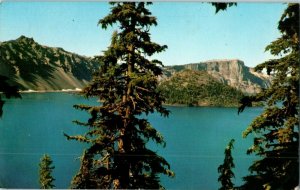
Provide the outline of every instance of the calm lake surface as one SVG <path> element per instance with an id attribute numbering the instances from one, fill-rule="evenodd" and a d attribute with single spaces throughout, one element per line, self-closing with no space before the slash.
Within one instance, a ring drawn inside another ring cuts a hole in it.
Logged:
<path id="1" fill-rule="evenodd" d="M 69 141 L 63 136 L 64 132 L 70 135 L 81 134 L 85 131 L 84 127 L 73 124 L 71 120 L 80 120 L 84 121 L 89 117 L 86 112 L 73 109 L 73 105 L 83 103 L 93 105 L 98 104 L 95 99 L 87 100 L 77 95 L 65 93 L 32 93 L 23 95 L 21 100 L 17 99 L 7 100 L 4 106 L 4 114 L 0 122 L 0 187 L 9 188 L 39 188 L 38 177 L 38 165 L 43 154 L 48 153 L 53 160 L 55 167 L 53 174 L 55 181 L 56 188 L 68 188 L 72 178 L 79 168 L 79 158 L 84 148 L 84 144 L 73 141 Z M 261 111 L 261 108 L 250 108 L 241 114 L 237 116 L 237 108 L 184 107 L 177 107 L 167 106 L 171 113 L 168 118 L 163 118 L 156 114 L 148 116 L 149 121 L 162 133 L 168 145 L 164 148 L 150 143 L 150 147 L 168 160 L 172 169 L 176 174 L 175 178 L 161 177 L 162 182 L 166 189 L 192 189 L 215 190 L 221 185 L 217 182 L 218 175 L 217 168 L 224 160 L 224 149 L 231 138 L 235 139 L 233 154 L 236 167 L 234 171 L 236 176 L 234 182 L 237 186 L 242 183 L 242 177 L 247 174 L 247 169 L 254 158 L 245 154 L 246 150 L 251 144 L 251 138 L 243 139 L 242 132 Z"/>

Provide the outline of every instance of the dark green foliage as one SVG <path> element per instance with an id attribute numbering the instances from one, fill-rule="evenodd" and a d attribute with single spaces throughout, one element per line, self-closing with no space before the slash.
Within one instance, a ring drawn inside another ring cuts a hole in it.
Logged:
<path id="1" fill-rule="evenodd" d="M 83 135 L 72 136 L 66 135 L 68 139 L 72 139 L 90 144 L 82 157 L 80 170 L 74 178 L 72 182 L 72 188 L 122 188 L 126 189 L 133 188 L 157 189 L 162 188 L 159 178 L 160 174 L 173 176 L 168 163 L 165 159 L 147 148 L 146 144 L 150 139 L 159 144 L 165 145 L 163 138 L 157 130 L 145 119 L 141 118 L 141 115 L 146 115 L 150 113 L 157 112 L 163 116 L 167 116 L 169 112 L 162 105 L 163 98 L 157 90 L 157 76 L 163 74 L 160 66 L 163 64 L 157 60 L 148 60 L 147 58 L 166 49 L 166 46 L 161 46 L 151 41 L 149 32 L 150 26 L 157 24 L 155 19 L 144 5 L 151 3 L 130 3 L 124 2 L 118 3 L 112 2 L 111 13 L 98 22 L 105 29 L 109 26 L 117 24 L 119 30 L 113 33 L 111 44 L 105 52 L 103 56 L 97 58 L 101 63 L 101 67 L 99 71 L 94 74 L 91 84 L 82 93 L 87 97 L 96 97 L 103 102 L 99 106 L 76 105 L 75 108 L 87 111 L 91 114 L 91 118 L 87 122 L 75 121 L 78 124 L 89 127 L 87 133 Z"/>
<path id="2" fill-rule="evenodd" d="M 300 58 L 299 45 L 299 4 L 288 4 L 287 8 L 284 12 L 279 22 L 278 28 L 283 35 L 266 47 L 266 50 L 271 52 L 271 54 L 280 56 L 278 59 L 272 59 L 257 66 L 255 69 L 260 71 L 265 69 L 268 74 L 272 74 L 274 78 L 271 87 L 265 90 L 257 95 L 243 99 L 243 106 L 240 111 L 253 102 L 261 101 L 265 103 L 266 107 L 262 114 L 256 118 L 244 132 L 243 136 L 245 137 L 252 133 L 255 134 L 253 145 L 248 150 L 248 154 L 255 154 L 261 158 L 253 163 L 249 169 L 251 174 L 244 178 L 245 182 L 243 189 L 294 189 L 299 183 L 299 157 L 298 153 L 299 149 L 299 62 Z"/>
<path id="3" fill-rule="evenodd" d="M 81 165 L 79 171 L 74 177 L 71 186 L 77 189 L 92 189 L 96 187 L 108 187 L 108 184 L 106 184 L 106 180 L 108 179 L 99 179 L 97 175 L 94 175 L 95 172 L 93 168 L 93 159 L 91 154 L 87 154 L 87 151 L 84 151 L 83 155 L 81 158 Z M 102 171 L 101 169 L 97 170 L 100 171 L 105 174 L 106 168 L 102 168 Z M 101 178 L 106 178 L 103 176 L 98 176 Z M 100 183 L 103 182 L 103 184 Z"/>
<path id="4" fill-rule="evenodd" d="M 234 139 L 231 139 L 226 148 L 224 154 L 225 154 L 224 163 L 218 167 L 218 171 L 220 174 L 218 181 L 221 182 L 222 187 L 218 189 L 221 190 L 231 190 L 234 188 L 234 184 L 232 183 L 231 179 L 235 177 L 235 176 L 232 170 L 235 166 L 233 160 L 233 156 L 232 158 L 231 152 L 234 147 L 233 148 Z"/>
<path id="5" fill-rule="evenodd" d="M 55 187 L 55 185 L 53 185 L 53 183 L 55 179 L 53 178 L 51 173 L 53 172 L 54 166 L 52 166 L 52 161 L 49 155 L 45 154 L 42 158 L 40 163 L 39 164 L 39 178 L 40 188 L 43 189 L 50 189 Z"/>
<path id="6" fill-rule="evenodd" d="M 231 87 L 221 83 L 217 81 L 206 72 L 202 71 L 185 70 L 175 74 L 171 77 L 160 83 L 159 88 L 158 88 L 165 97 L 166 99 L 165 103 L 170 104 L 182 104 L 192 106 L 225 106 L 227 107 L 238 106 L 239 104 L 238 100 L 243 97 L 243 93 Z"/>
<path id="7" fill-rule="evenodd" d="M 8 83 L 9 78 L 5 76 L 0 75 L 0 118 L 2 117 L 3 113 L 3 108 L 5 101 L 3 100 L 2 99 L 3 94 L 5 98 L 13 98 L 11 97 L 17 98 L 21 98 L 21 96 L 18 92 L 18 91 L 17 87 L 12 85 Z"/>
<path id="8" fill-rule="evenodd" d="M 214 5 L 216 9 L 216 13 L 218 13 L 221 9 L 222 11 L 227 9 L 228 7 L 235 6 L 238 4 L 236 3 L 232 3 L 234 2 L 225 3 L 216 2 L 212 3 L 213 7 Z"/>

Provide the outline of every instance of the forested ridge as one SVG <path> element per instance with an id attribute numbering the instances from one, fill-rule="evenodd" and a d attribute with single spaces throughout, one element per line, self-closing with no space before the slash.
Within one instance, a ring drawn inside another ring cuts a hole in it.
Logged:
<path id="1" fill-rule="evenodd" d="M 165 103 L 170 104 L 180 104 L 192 106 L 220 106 L 231 107 L 238 106 L 239 102 L 239 99 L 243 97 L 243 93 L 234 88 L 224 84 L 218 81 L 206 72 L 204 71 L 184 70 L 174 74 L 174 75 L 169 78 L 161 82 L 158 89 L 162 92 L 166 99 Z"/>

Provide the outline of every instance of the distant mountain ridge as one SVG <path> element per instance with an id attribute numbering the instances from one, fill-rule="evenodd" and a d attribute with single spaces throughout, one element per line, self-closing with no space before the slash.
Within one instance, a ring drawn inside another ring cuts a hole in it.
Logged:
<path id="1" fill-rule="evenodd" d="M 61 48 L 50 47 L 41 45 L 36 42 L 31 38 L 22 36 L 17 39 L 0 43 L 0 74 L 9 77 L 12 81 L 10 82 L 17 84 L 21 90 L 46 90 L 44 91 L 55 90 L 82 88 L 88 84 L 95 69 L 99 67 L 98 63 L 91 58 L 68 52 Z"/>
<path id="2" fill-rule="evenodd" d="M 12 83 L 18 84 L 21 90 L 32 90 L 45 91 L 69 89 L 82 88 L 86 86 L 91 79 L 93 72 L 98 69 L 100 65 L 95 59 L 66 51 L 61 48 L 44 46 L 37 43 L 31 38 L 22 36 L 17 39 L 4 42 L 0 42 L 0 74 L 9 77 Z M 180 79 L 179 81 L 185 81 L 179 78 L 183 76 L 194 78 L 198 80 L 205 81 L 227 91 L 228 89 L 221 87 L 216 82 L 232 87 L 244 93 L 251 94 L 259 92 L 263 88 L 267 88 L 270 84 L 270 78 L 266 75 L 254 72 L 252 68 L 245 66 L 244 62 L 240 60 L 213 60 L 202 62 L 183 65 L 167 66 L 163 68 L 164 75 L 160 79 L 160 83 L 168 86 L 173 85 L 174 89 L 183 85 L 179 83 L 177 85 L 175 79 Z M 187 85 L 188 87 L 197 86 L 199 82 L 189 79 L 185 82 L 190 81 L 196 82 L 192 85 Z M 176 73 L 185 71 L 184 73 L 176 75 Z M 205 83 L 205 85 L 211 88 L 210 84 Z M 192 71 L 202 71 L 202 73 L 194 72 Z M 209 78 L 209 80 L 204 79 L 203 77 Z"/>
<path id="3" fill-rule="evenodd" d="M 165 72 L 166 76 L 170 76 L 177 72 L 187 69 L 197 71 L 205 71 L 217 80 L 217 81 L 235 88 L 247 94 L 252 94 L 260 92 L 262 88 L 267 88 L 270 86 L 271 80 L 269 76 L 265 74 L 261 73 L 254 72 L 254 69 L 246 66 L 243 61 L 236 59 L 231 60 L 212 60 L 203 62 L 187 64 L 183 65 L 167 66 L 165 68 Z"/>

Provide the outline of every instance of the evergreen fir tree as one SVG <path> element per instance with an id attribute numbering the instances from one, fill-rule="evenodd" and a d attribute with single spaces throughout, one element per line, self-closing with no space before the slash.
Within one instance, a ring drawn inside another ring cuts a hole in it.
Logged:
<path id="1" fill-rule="evenodd" d="M 53 170 L 56 167 L 52 166 L 52 161 L 49 155 L 45 154 L 42 158 L 40 163 L 39 164 L 39 178 L 40 188 L 43 189 L 50 189 L 55 187 L 55 185 L 53 185 L 53 181 L 55 180 L 52 176 L 51 174 Z"/>
<path id="2" fill-rule="evenodd" d="M 148 60 L 152 55 L 163 51 L 167 48 L 151 41 L 149 30 L 151 25 L 157 25 L 156 19 L 145 6 L 152 3 L 134 2 L 112 2 L 111 12 L 105 17 L 98 22 L 105 30 L 108 26 L 116 25 L 120 28 L 113 33 L 111 44 L 100 58 L 101 62 L 101 67 L 99 71 L 94 74 L 91 84 L 82 91 L 86 97 L 97 97 L 103 102 L 99 106 L 79 105 L 75 105 L 75 108 L 88 111 L 92 117 L 87 122 L 75 121 L 79 125 L 87 126 L 89 130 L 86 134 L 82 135 L 72 136 L 66 135 L 68 139 L 74 139 L 79 141 L 88 143 L 90 145 L 85 151 L 81 159 L 81 165 L 80 170 L 74 178 L 72 182 L 72 188 L 125 188 L 123 189 L 136 188 L 155 189 L 162 188 L 159 178 L 160 174 L 164 174 L 170 176 L 174 175 L 167 161 L 153 151 L 147 148 L 146 144 L 150 139 L 159 144 L 165 145 L 162 135 L 143 117 L 153 112 L 157 112 L 164 116 L 168 116 L 169 111 L 162 106 L 163 98 L 157 88 L 157 76 L 162 75 L 162 63 L 157 60 Z"/>
<path id="3" fill-rule="evenodd" d="M 231 179 L 235 177 L 235 176 L 232 170 L 235 166 L 233 160 L 233 156 L 232 158 L 231 152 L 233 148 L 234 139 L 231 139 L 226 148 L 224 154 L 225 154 L 224 163 L 222 164 L 218 167 L 218 171 L 220 174 L 218 181 L 221 182 L 222 187 L 218 189 L 221 190 L 231 190 L 234 188 L 234 184 L 232 183 Z"/>
<path id="4" fill-rule="evenodd" d="M 0 118 L 2 117 L 3 113 L 3 107 L 5 102 L 2 98 L 2 94 L 1 93 L 7 98 L 13 98 L 11 97 L 17 98 L 21 98 L 21 96 L 18 92 L 18 91 L 17 87 L 9 84 L 8 80 L 9 78 L 5 76 L 1 75 L 0 76 Z"/>
<path id="5" fill-rule="evenodd" d="M 294 189 L 299 183 L 299 157 L 298 153 L 299 147 L 299 59 L 299 4 L 288 4 L 279 22 L 278 28 L 282 35 L 276 40 L 266 47 L 266 50 L 279 57 L 265 62 L 254 68 L 258 71 L 265 69 L 267 73 L 273 75 L 272 85 L 267 89 L 255 96 L 245 98 L 240 101 L 244 104 L 240 107 L 239 112 L 243 110 L 247 106 L 251 106 L 252 102 L 256 102 L 260 101 L 265 103 L 266 107 L 262 114 L 255 119 L 248 128 L 244 131 L 243 136 L 245 137 L 252 133 L 255 134 L 253 145 L 248 149 L 248 154 L 255 153 L 260 159 L 255 161 L 249 169 L 251 174 L 244 178 L 245 182 L 243 186 L 244 189 L 258 190 L 263 189 Z"/>

